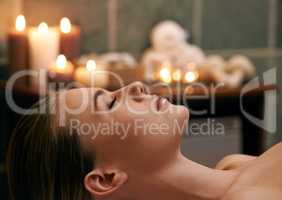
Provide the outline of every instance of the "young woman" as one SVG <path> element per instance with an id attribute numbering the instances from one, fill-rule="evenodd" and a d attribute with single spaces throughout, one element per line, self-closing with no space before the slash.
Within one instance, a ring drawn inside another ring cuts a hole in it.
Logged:
<path id="1" fill-rule="evenodd" d="M 264 199 L 278 200 L 282 199 L 282 144 L 277 145 L 258 158 L 238 155 L 228 157 L 222 160 L 214 170 L 198 164 L 184 157 L 180 151 L 180 142 L 183 129 L 179 128 L 185 126 L 189 117 L 189 111 L 184 107 L 170 104 L 167 100 L 147 93 L 144 85 L 138 82 L 111 93 L 101 89 L 75 89 L 60 93 L 46 101 L 47 113 L 29 114 L 19 123 L 11 140 L 8 159 L 8 171 L 9 183 L 12 197 L 16 200 L 86 200 L 97 199 L 130 200 L 169 200 L 173 199 L 182 200 L 235 200 Z"/>

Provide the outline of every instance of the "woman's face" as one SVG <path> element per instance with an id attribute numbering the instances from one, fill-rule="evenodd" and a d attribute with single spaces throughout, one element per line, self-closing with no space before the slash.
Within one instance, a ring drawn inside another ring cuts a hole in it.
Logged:
<path id="1" fill-rule="evenodd" d="M 174 105 L 164 98 L 154 95 L 150 95 L 147 91 L 146 86 L 138 82 L 134 83 L 117 91 L 111 92 L 102 89 L 92 88 L 86 88 L 70 90 L 60 97 L 60 118 L 65 115 L 69 125 L 80 137 L 84 150 L 95 155 L 96 163 L 95 165 L 100 167 L 107 166 L 114 166 L 126 169 L 154 170 L 154 168 L 158 169 L 161 165 L 173 158 L 179 153 L 179 147 L 181 135 L 185 128 L 189 114 L 186 107 Z M 147 162 L 151 160 L 155 162 Z"/>

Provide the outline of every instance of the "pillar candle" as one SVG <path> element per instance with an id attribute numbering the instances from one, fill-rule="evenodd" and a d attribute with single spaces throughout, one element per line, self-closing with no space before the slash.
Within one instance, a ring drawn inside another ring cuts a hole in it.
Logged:
<path id="1" fill-rule="evenodd" d="M 31 61 L 32 69 L 48 69 L 49 66 L 55 61 L 57 56 L 58 56 L 59 42 L 59 35 L 58 31 L 54 28 L 48 28 L 47 24 L 43 22 L 37 27 L 39 28 L 31 28 L 29 32 L 29 38 L 31 54 Z"/>
<path id="2" fill-rule="evenodd" d="M 26 29 L 26 23 L 25 18 L 23 15 L 19 15 L 16 20 L 15 28 L 11 31 L 8 34 L 8 42 L 7 40 L 8 48 L 8 57 L 9 71 L 10 75 L 11 75 L 18 71 L 28 69 L 29 64 L 28 45 L 28 39 Z"/>
<path id="3" fill-rule="evenodd" d="M 79 57 L 80 53 L 80 43 L 81 31 L 79 27 L 77 26 L 73 26 L 68 18 L 62 18 L 61 22 L 60 23 L 60 32 L 61 30 L 60 39 L 60 53 L 66 56 L 67 59 L 72 60 L 73 60 Z"/>
<path id="4" fill-rule="evenodd" d="M 39 28 L 31 28 L 28 33 L 30 50 L 30 54 L 31 68 L 34 70 L 38 70 L 43 69 L 48 70 L 49 67 L 53 64 L 57 57 L 59 52 L 59 33 L 58 29 L 54 28 L 48 28 L 47 24 L 43 22 L 37 27 Z M 39 80 L 33 79 L 33 83 L 37 84 Z M 45 82 L 41 80 L 42 84 L 43 83 Z M 47 76 L 46 78 L 46 83 L 47 81 Z"/>

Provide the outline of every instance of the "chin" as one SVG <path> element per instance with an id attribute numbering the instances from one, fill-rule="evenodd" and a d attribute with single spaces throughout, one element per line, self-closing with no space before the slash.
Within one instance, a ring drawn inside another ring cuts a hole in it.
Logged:
<path id="1" fill-rule="evenodd" d="M 178 116 L 178 119 L 185 121 L 185 120 L 189 120 L 189 109 L 187 107 L 180 105 L 175 105 L 174 108 L 175 106 L 175 111 Z"/>
<path id="2" fill-rule="evenodd" d="M 179 112 L 179 116 L 178 116 L 180 123 L 184 124 L 182 123 L 184 123 L 185 127 L 185 131 L 187 126 L 188 126 L 189 116 L 190 116 L 189 109 L 187 107 L 183 106 L 178 106 Z M 182 132 L 181 135 L 185 133 L 183 132 Z"/>

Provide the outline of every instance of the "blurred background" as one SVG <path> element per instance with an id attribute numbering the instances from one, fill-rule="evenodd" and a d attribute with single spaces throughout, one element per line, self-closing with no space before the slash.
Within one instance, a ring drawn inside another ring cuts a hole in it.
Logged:
<path id="1" fill-rule="evenodd" d="M 28 19 L 27 26 L 37 26 L 40 22 L 44 21 L 51 25 L 57 25 L 63 17 L 67 16 L 72 22 L 81 27 L 81 54 L 93 53 L 105 53 L 111 51 L 120 51 L 132 53 L 137 60 L 141 58 L 143 51 L 151 46 L 149 38 L 152 28 L 158 23 L 167 19 L 177 21 L 189 34 L 189 42 L 201 47 L 206 54 L 219 54 L 226 58 L 236 54 L 242 54 L 248 56 L 255 65 L 257 75 L 261 77 L 262 73 L 272 68 L 277 67 L 277 84 L 280 89 L 282 85 L 282 71 L 280 65 L 282 65 L 282 0 L 151 0 L 24 0 L 0 0 L 0 80 L 7 80 L 8 75 L 7 56 L 7 44 L 6 39 L 7 33 L 13 24 L 17 15 L 22 14 Z M 217 139 L 209 138 L 205 139 L 199 138 L 184 141 L 184 147 L 193 159 L 208 165 L 213 165 L 220 157 L 230 153 L 241 153 L 240 135 L 238 127 L 242 123 L 234 118 L 221 118 L 228 127 L 234 128 L 233 132 Z M 7 115 L 9 108 L 5 105 L 4 93 L 1 89 L 0 118 L 1 150 L 5 151 L 8 136 L 7 131 L 14 127 L 13 115 Z M 264 148 L 266 149 L 282 138 L 282 124 L 279 120 L 282 116 L 281 98 L 278 94 L 277 105 L 277 119 L 270 120 L 277 120 L 277 130 L 275 134 L 264 134 Z M 0 184 L 3 195 L 7 193 L 4 175 L 5 168 L 2 163 L 0 169 L 3 188 Z M 214 153 L 218 157 L 212 158 L 204 152 L 199 153 L 199 149 L 209 149 L 210 154 Z M 1 155 L 1 163 L 4 159 L 5 155 Z"/>

